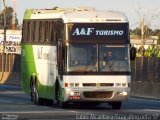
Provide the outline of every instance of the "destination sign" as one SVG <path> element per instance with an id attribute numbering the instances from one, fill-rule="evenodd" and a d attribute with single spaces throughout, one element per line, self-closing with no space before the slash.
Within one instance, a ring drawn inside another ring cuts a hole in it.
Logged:
<path id="1" fill-rule="evenodd" d="M 127 23 L 73 23 L 75 24 L 70 24 L 68 25 L 69 33 L 69 40 L 73 41 L 74 40 L 79 40 L 83 41 L 91 40 L 102 41 L 100 40 L 107 41 L 116 41 L 120 42 L 120 41 L 124 42 L 129 40 L 129 28 Z"/>

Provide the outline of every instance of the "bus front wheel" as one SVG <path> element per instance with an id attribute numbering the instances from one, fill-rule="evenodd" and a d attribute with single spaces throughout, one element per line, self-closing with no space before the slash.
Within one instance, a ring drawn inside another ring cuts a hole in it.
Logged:
<path id="1" fill-rule="evenodd" d="M 33 101 L 33 84 L 31 80 L 30 85 L 30 96 L 32 103 Z"/>

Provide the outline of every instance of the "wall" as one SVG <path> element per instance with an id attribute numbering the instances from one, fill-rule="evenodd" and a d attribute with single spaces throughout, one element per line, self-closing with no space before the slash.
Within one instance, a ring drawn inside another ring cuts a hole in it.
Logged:
<path id="1" fill-rule="evenodd" d="M 18 85 L 20 85 L 20 55 L 16 54 L 0 54 L 0 83 L 3 84 Z"/>

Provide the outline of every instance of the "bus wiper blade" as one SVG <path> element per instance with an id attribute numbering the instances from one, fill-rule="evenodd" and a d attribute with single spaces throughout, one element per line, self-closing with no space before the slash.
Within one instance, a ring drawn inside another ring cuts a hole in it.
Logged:
<path id="1" fill-rule="evenodd" d="M 114 71 L 113 66 L 108 60 L 108 65 L 111 71 Z"/>
<path id="2" fill-rule="evenodd" d="M 84 74 L 87 73 L 88 68 L 89 66 L 89 62 L 86 63 L 88 64 L 86 64 L 84 69 L 83 72 Z"/>

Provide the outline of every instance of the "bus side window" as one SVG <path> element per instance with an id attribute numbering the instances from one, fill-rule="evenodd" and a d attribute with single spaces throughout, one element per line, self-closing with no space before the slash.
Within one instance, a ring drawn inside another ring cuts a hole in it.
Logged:
<path id="1" fill-rule="evenodd" d="M 64 38 L 63 34 L 64 36 L 64 30 L 63 32 L 64 26 L 61 22 L 59 22 L 57 28 L 58 26 L 58 36 L 57 34 L 58 40 L 63 40 L 63 36 Z"/>
<path id="2" fill-rule="evenodd" d="M 36 29 L 36 22 L 34 21 L 35 22 L 31 22 L 30 27 L 30 37 L 29 38 L 31 42 L 35 41 L 35 37 Z"/>
<path id="3" fill-rule="evenodd" d="M 22 36 L 23 34 L 22 38 L 23 36 L 22 42 L 26 42 L 27 40 L 27 34 L 28 28 L 27 30 L 28 26 L 27 24 L 29 23 L 26 21 L 24 21 L 23 24 L 23 28 L 21 29 L 23 29 L 22 33 L 23 31 Z"/>
<path id="4" fill-rule="evenodd" d="M 44 21 L 42 21 L 40 22 L 39 33 L 39 42 L 44 42 L 45 36 L 45 30 L 44 32 L 45 28 Z"/>
<path id="5" fill-rule="evenodd" d="M 38 42 L 39 38 L 39 25 L 40 23 L 41 22 L 37 21 L 35 23 L 35 35 L 34 39 L 35 37 L 35 42 Z"/>
<path id="6" fill-rule="evenodd" d="M 52 30 L 52 22 L 49 22 L 48 25 L 48 41 L 51 42 L 51 38 Z"/>
<path id="7" fill-rule="evenodd" d="M 27 33 L 26 40 L 27 41 L 31 41 L 29 40 L 30 38 L 30 21 L 28 21 L 27 24 L 27 31 L 26 35 Z"/>
<path id="8" fill-rule="evenodd" d="M 50 41 L 49 38 L 49 21 L 45 21 L 44 24 L 44 29 L 45 27 L 44 34 L 44 42 L 49 42 Z"/>
<path id="9" fill-rule="evenodd" d="M 40 21 L 39 24 L 39 31 L 38 29 L 39 33 L 38 31 L 39 36 L 38 41 L 42 40 L 41 39 L 42 33 L 42 21 Z"/>
<path id="10" fill-rule="evenodd" d="M 56 41 L 56 37 L 55 30 L 56 32 L 55 27 L 55 22 L 53 20 L 51 23 L 51 42 L 54 43 L 52 42 Z"/>

